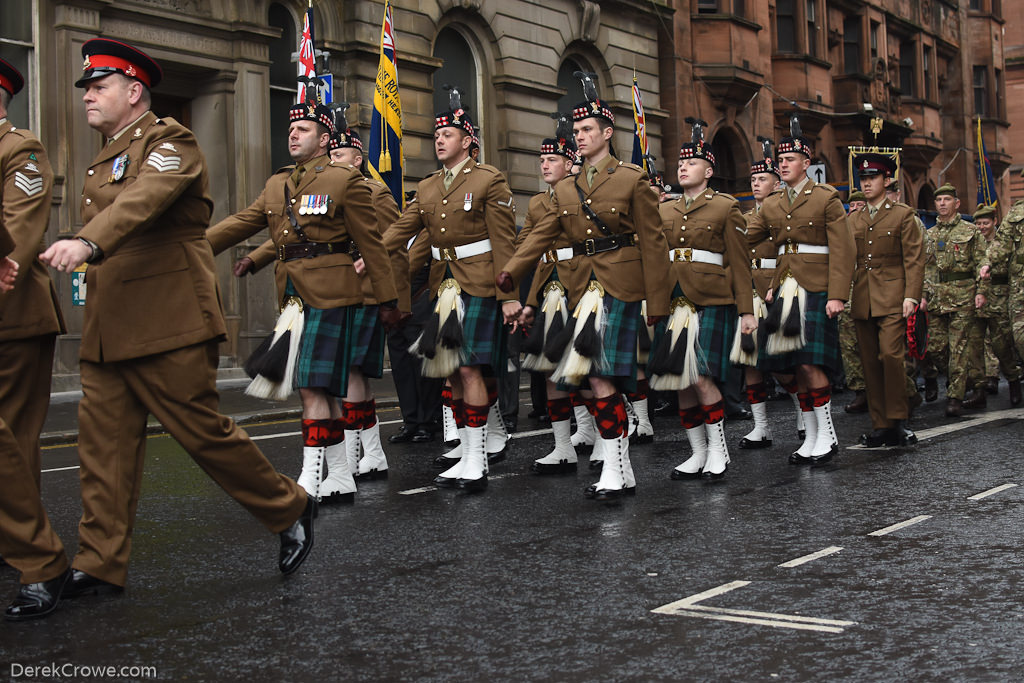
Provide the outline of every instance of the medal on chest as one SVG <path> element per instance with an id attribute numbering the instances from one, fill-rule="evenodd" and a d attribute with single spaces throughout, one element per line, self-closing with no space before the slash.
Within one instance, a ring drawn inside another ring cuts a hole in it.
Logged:
<path id="1" fill-rule="evenodd" d="M 328 205 L 330 199 L 329 195 L 302 195 L 299 210 L 299 215 L 321 215 L 326 214 Z"/>
<path id="2" fill-rule="evenodd" d="M 111 173 L 108 182 L 113 183 L 121 181 L 129 163 L 129 154 L 126 153 L 114 159 Z"/>
<path id="3" fill-rule="evenodd" d="M 470 211 L 472 207 L 472 203 L 473 195 L 472 193 L 466 193 L 464 199 L 464 205 L 463 207 L 466 212 Z"/>

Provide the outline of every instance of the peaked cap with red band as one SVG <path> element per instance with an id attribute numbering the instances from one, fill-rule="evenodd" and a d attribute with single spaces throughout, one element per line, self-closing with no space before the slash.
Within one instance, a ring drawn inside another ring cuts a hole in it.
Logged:
<path id="1" fill-rule="evenodd" d="M 84 58 L 82 77 L 75 83 L 75 87 L 82 88 L 90 81 L 107 76 L 113 73 L 119 73 L 139 81 L 150 88 L 157 86 L 162 78 L 162 71 L 158 63 L 141 51 L 119 41 L 103 38 L 93 38 L 82 45 L 82 54 Z"/>
<path id="2" fill-rule="evenodd" d="M 867 153 L 855 157 L 855 169 L 860 177 L 866 177 L 880 175 L 887 177 L 892 177 L 896 170 L 896 163 L 890 156 L 876 153 Z"/>
<path id="3" fill-rule="evenodd" d="M 0 87 L 9 92 L 12 96 L 18 93 L 24 87 L 24 79 L 19 71 L 12 65 L 0 57 Z"/>

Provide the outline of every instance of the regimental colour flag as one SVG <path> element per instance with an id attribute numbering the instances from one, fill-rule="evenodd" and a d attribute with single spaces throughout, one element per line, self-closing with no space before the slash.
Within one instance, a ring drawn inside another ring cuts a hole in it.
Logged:
<path id="1" fill-rule="evenodd" d="M 632 93 L 634 124 L 634 135 L 631 162 L 636 165 L 642 167 L 650 174 L 651 170 L 648 166 L 648 157 L 649 151 L 646 133 L 646 121 L 640 91 L 635 73 L 633 79 Z"/>
<path id="2" fill-rule="evenodd" d="M 376 81 L 367 158 L 369 170 L 372 176 L 388 186 L 400 208 L 404 209 L 405 202 L 403 178 L 402 113 L 397 74 L 397 66 L 391 0 L 385 0 L 385 8 L 381 34 L 379 63 Z"/>
<path id="3" fill-rule="evenodd" d="M 299 44 L 298 57 L 298 77 L 312 78 L 316 76 L 313 31 L 313 12 L 311 2 L 304 16 L 304 23 L 303 30 Z M 300 80 L 297 95 L 297 103 L 306 102 L 306 84 Z"/>
<path id="4" fill-rule="evenodd" d="M 977 117 L 978 172 L 979 184 L 977 196 L 977 203 L 979 207 L 984 205 L 997 207 L 998 199 L 993 171 L 985 146 L 981 126 L 981 117 Z"/>

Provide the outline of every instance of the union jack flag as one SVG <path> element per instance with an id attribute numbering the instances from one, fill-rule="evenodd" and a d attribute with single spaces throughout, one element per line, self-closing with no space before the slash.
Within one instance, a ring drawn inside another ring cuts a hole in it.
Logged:
<path id="1" fill-rule="evenodd" d="M 298 77 L 312 78 L 316 76 L 313 34 L 313 9 L 309 7 L 304 16 L 304 24 L 298 52 Z M 306 84 L 300 81 L 297 94 L 299 103 L 306 101 Z"/>
<path id="2" fill-rule="evenodd" d="M 649 151 L 646 133 L 646 121 L 641 96 L 636 78 L 634 74 L 632 92 L 634 123 L 634 136 L 631 163 L 643 167 L 649 174 L 651 170 L 648 166 L 648 159 Z"/>

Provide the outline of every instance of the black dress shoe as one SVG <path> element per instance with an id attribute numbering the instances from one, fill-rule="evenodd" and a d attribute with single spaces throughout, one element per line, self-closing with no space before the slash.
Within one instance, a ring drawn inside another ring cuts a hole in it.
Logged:
<path id="1" fill-rule="evenodd" d="M 417 432 L 417 430 L 409 425 L 403 424 L 396 433 L 388 437 L 388 443 L 406 443 L 414 440 L 414 436 Z"/>
<path id="2" fill-rule="evenodd" d="M 726 417 L 729 420 L 749 420 L 753 418 L 752 412 L 749 409 L 742 408 L 734 412 L 727 414 Z"/>
<path id="3" fill-rule="evenodd" d="M 458 479 L 457 482 L 458 488 L 470 493 L 482 492 L 482 491 L 486 490 L 488 482 L 487 474 L 485 473 L 480 478 L 474 479 Z"/>
<path id="4" fill-rule="evenodd" d="M 59 602 L 63 590 L 71 578 L 71 570 L 67 569 L 57 577 L 48 581 L 25 584 L 21 585 L 18 593 L 5 611 L 5 619 L 13 621 L 26 620 L 45 617 L 55 610 Z"/>
<path id="5" fill-rule="evenodd" d="M 859 414 L 864 413 L 868 411 L 868 404 L 865 390 L 858 390 L 853 401 L 846 405 L 844 409 L 846 413 Z"/>
<path id="6" fill-rule="evenodd" d="M 577 462 L 570 462 L 563 460 L 557 463 L 541 463 L 534 461 L 531 465 L 531 472 L 540 475 L 553 475 L 575 473 L 578 467 Z"/>
<path id="7" fill-rule="evenodd" d="M 605 502 L 616 501 L 626 496 L 636 496 L 636 486 L 619 489 L 597 489 L 595 484 L 595 491 L 593 497 L 594 500 Z"/>
<path id="8" fill-rule="evenodd" d="M 604 460 L 598 460 L 590 459 L 588 462 L 589 469 L 594 470 L 599 470 L 603 468 Z"/>
<path id="9" fill-rule="evenodd" d="M 449 457 L 442 455 L 435 458 L 433 462 L 434 466 L 444 469 L 450 468 L 458 462 L 461 459 L 457 457 Z"/>
<path id="10" fill-rule="evenodd" d="M 279 560 L 279 569 L 283 574 L 288 575 L 296 571 L 308 555 L 313 545 L 313 521 L 316 514 L 317 503 L 314 497 L 308 497 L 306 506 L 303 512 L 293 525 L 280 533 L 281 546 Z"/>
<path id="11" fill-rule="evenodd" d="M 88 595 L 120 594 L 124 591 L 123 587 L 94 577 L 79 569 L 72 569 L 70 577 L 63 589 L 62 599 L 72 599 Z"/>
<path id="12" fill-rule="evenodd" d="M 961 399 L 951 398 L 947 398 L 947 404 L 945 413 L 947 417 L 959 417 L 963 415 L 963 407 Z"/>
<path id="13" fill-rule="evenodd" d="M 487 453 L 488 464 L 491 465 L 498 463 L 506 459 L 507 451 L 507 446 L 500 451 L 493 453 Z"/>
<path id="14" fill-rule="evenodd" d="M 765 438 L 755 441 L 742 437 L 739 443 L 739 449 L 761 449 L 771 447 L 773 443 L 773 440 L 769 438 Z"/>
<path id="15" fill-rule="evenodd" d="M 459 488 L 458 479 L 454 477 L 448 477 L 436 476 L 433 481 L 434 486 L 441 488 Z"/>
<path id="16" fill-rule="evenodd" d="M 674 468 L 670 474 L 670 480 L 691 480 L 700 479 L 702 474 L 700 470 L 692 473 L 684 472 Z"/>
<path id="17" fill-rule="evenodd" d="M 890 443 L 894 437 L 894 433 L 892 428 L 887 427 L 885 428 L 875 428 L 872 432 L 860 435 L 859 443 L 868 448 L 875 448 L 887 445 L 899 445 Z"/>
<path id="18" fill-rule="evenodd" d="M 433 433 L 422 427 L 415 430 L 410 439 L 413 443 L 425 443 L 433 441 L 434 436 Z"/>
<path id="19" fill-rule="evenodd" d="M 926 402 L 932 402 L 938 399 L 938 384 L 936 378 L 925 378 L 925 390 L 924 397 Z"/>
<path id="20" fill-rule="evenodd" d="M 905 421 L 900 420 L 894 428 L 899 440 L 899 445 L 904 446 L 916 444 L 918 440 L 916 434 L 906 425 Z"/>
<path id="21" fill-rule="evenodd" d="M 986 407 L 987 403 L 987 395 L 983 388 L 975 388 L 968 397 L 963 400 L 962 405 L 963 408 L 972 409 L 982 409 Z"/>
<path id="22" fill-rule="evenodd" d="M 592 499 L 595 497 L 597 490 L 597 484 L 593 484 L 584 489 L 584 494 L 585 498 Z"/>
<path id="23" fill-rule="evenodd" d="M 795 465 L 809 465 L 813 462 L 811 458 L 802 455 L 796 452 L 792 452 L 788 458 L 789 463 Z"/>

